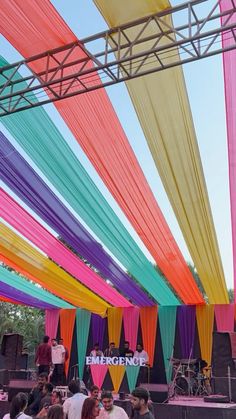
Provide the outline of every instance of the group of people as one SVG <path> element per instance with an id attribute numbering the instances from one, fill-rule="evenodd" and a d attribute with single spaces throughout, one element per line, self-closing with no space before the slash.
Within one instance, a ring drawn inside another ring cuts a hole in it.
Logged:
<path id="1" fill-rule="evenodd" d="M 149 357 L 147 353 L 144 349 L 142 344 L 138 343 L 136 347 L 136 351 L 134 351 L 130 348 L 130 344 L 127 340 L 126 342 L 125 340 L 123 348 L 119 349 L 115 347 L 115 343 L 113 342 L 110 343 L 108 348 L 104 351 L 104 353 L 100 350 L 99 345 L 98 343 L 95 344 L 93 349 L 90 353 L 90 356 L 95 357 L 99 356 L 100 357 L 121 357 L 134 358 L 132 357 L 138 358 L 142 358 L 144 359 L 146 364 L 148 365 L 149 359 Z"/>
<path id="2" fill-rule="evenodd" d="M 79 380 L 72 380 L 69 384 L 68 388 L 72 396 L 68 398 L 63 402 L 61 395 L 47 380 L 47 374 L 44 372 L 39 375 L 37 384 L 32 390 L 28 398 L 25 393 L 19 393 L 13 398 L 9 413 L 4 416 L 3 419 L 95 419 L 130 419 L 123 408 L 114 404 L 113 396 L 110 391 L 103 391 L 99 400 L 99 388 L 96 386 L 92 386 L 90 396 L 86 395 L 81 392 Z M 130 418 L 135 419 L 154 419 L 154 417 L 149 409 L 149 394 L 147 390 L 139 387 L 134 390 L 131 395 L 132 413 Z"/>

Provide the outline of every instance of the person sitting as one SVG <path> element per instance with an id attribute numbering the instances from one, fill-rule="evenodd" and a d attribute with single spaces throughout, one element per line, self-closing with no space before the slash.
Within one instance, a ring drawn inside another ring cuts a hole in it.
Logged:
<path id="1" fill-rule="evenodd" d="M 94 399 L 98 399 L 99 393 L 99 387 L 95 385 L 93 385 L 92 387 L 91 385 L 90 392 L 90 397 Z"/>
<path id="2" fill-rule="evenodd" d="M 107 357 L 116 357 L 118 356 L 119 358 L 119 352 L 118 348 L 115 348 L 115 344 L 116 343 L 112 342 L 109 344 L 109 348 L 107 348 L 104 352 L 104 356 Z"/>
<path id="3" fill-rule="evenodd" d="M 55 389 L 52 391 L 51 400 L 51 404 L 53 405 L 58 404 L 62 405 L 63 403 L 62 399 L 62 395 L 60 391 Z"/>
<path id="4" fill-rule="evenodd" d="M 100 409 L 98 400 L 91 398 L 87 398 L 84 402 L 83 404 L 81 416 L 81 419 L 94 419 L 99 415 Z"/>
<path id="5" fill-rule="evenodd" d="M 101 396 L 101 400 L 103 405 L 103 407 L 100 411 L 98 418 L 99 419 L 105 419 L 109 418 L 110 419 L 128 419 L 128 417 L 125 411 L 122 407 L 117 406 L 113 404 L 113 397 L 111 392 L 109 391 L 104 391 Z"/>
<path id="6" fill-rule="evenodd" d="M 48 419 L 64 419 L 64 415 L 63 408 L 61 405 L 53 405 L 48 409 L 47 418 Z"/>
<path id="7" fill-rule="evenodd" d="M 40 410 L 45 406 L 50 406 L 52 403 L 52 399 L 53 385 L 50 383 L 46 383 L 43 388 L 42 393 L 42 398 L 40 404 Z"/>
<path id="8" fill-rule="evenodd" d="M 93 349 L 90 353 L 90 356 L 93 357 L 101 357 L 103 356 L 103 352 L 99 349 L 99 344 L 97 343 L 96 342 Z"/>
<path id="9" fill-rule="evenodd" d="M 120 356 L 122 357 L 133 358 L 134 356 L 134 351 L 129 348 L 129 342 L 127 341 L 124 342 L 124 347 L 120 352 Z"/>
<path id="10" fill-rule="evenodd" d="M 49 375 L 49 371 L 52 361 L 52 357 L 51 353 L 52 353 L 51 347 L 48 342 L 49 342 L 49 336 L 44 336 L 43 341 L 38 347 L 36 351 L 35 358 L 35 364 L 38 365 L 38 374 L 45 372 Z"/>
<path id="11" fill-rule="evenodd" d="M 14 418 L 21 419 L 31 419 L 31 416 L 27 416 L 24 412 L 27 406 L 28 400 L 27 394 L 20 392 L 14 397 L 13 397 L 10 408 L 10 412 L 9 413 L 4 415 L 3 418 L 4 419 L 16 419 Z"/>
<path id="12" fill-rule="evenodd" d="M 80 384 L 79 380 L 72 380 L 69 384 L 68 388 L 69 390 L 73 395 L 73 396 L 69 398 L 64 402 L 63 406 L 63 410 L 65 415 L 67 419 L 81 419 L 81 417 L 82 407 L 84 402 L 87 398 L 88 397 L 81 393 L 80 388 Z"/>
<path id="13" fill-rule="evenodd" d="M 148 404 L 149 398 L 149 393 L 146 389 L 139 387 L 132 391 L 131 398 L 131 403 L 133 411 L 132 412 L 131 418 L 136 419 L 154 419 L 154 415 L 150 412 Z"/>
<path id="14" fill-rule="evenodd" d="M 28 405 L 27 410 L 27 414 L 34 416 L 36 416 L 38 413 L 40 409 L 40 403 L 43 396 L 43 389 L 44 385 L 48 382 L 48 377 L 47 373 L 44 372 L 40 374 L 39 373 L 37 385 L 33 388 L 29 394 Z"/>

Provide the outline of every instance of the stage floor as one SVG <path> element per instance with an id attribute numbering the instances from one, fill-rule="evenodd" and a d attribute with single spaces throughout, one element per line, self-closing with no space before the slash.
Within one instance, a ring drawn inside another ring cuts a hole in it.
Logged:
<path id="1" fill-rule="evenodd" d="M 204 399 L 200 397 L 193 397 L 183 396 L 181 397 L 177 397 L 174 399 L 169 400 L 169 404 L 172 405 L 188 406 L 197 407 L 202 407 L 207 408 L 205 407 L 214 408 L 232 408 L 236 409 L 236 403 L 222 403 L 208 402 L 204 402 Z"/>

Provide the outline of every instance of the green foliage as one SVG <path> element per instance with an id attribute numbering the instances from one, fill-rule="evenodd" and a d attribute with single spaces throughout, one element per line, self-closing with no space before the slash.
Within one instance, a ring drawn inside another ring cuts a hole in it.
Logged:
<path id="1" fill-rule="evenodd" d="M 29 307 L 1 302 L 0 303 L 0 338 L 2 341 L 2 336 L 6 333 L 18 333 L 24 336 L 23 346 L 27 348 L 30 354 L 34 352 L 35 348 L 42 339 L 44 334 L 44 312 L 45 311 Z"/>

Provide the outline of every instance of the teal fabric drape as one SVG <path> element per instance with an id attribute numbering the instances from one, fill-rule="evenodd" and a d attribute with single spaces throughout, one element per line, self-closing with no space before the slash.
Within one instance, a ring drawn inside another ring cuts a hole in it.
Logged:
<path id="1" fill-rule="evenodd" d="M 162 345 L 164 362 L 166 374 L 167 383 L 169 383 L 171 379 L 172 372 L 172 368 L 170 363 L 170 359 L 173 355 L 173 351 L 175 336 L 176 314 L 176 307 L 162 307 L 162 305 L 159 309 L 159 315 L 158 313 L 160 329 Z"/>
<path id="2" fill-rule="evenodd" d="M 123 265 L 154 298 L 159 304 L 168 305 L 179 304 L 178 300 L 165 282 L 150 263 L 109 205 L 73 152 L 43 108 L 37 108 L 17 113 L 1 119 L 2 123 L 48 179 L 99 238 Z M 6 61 L 0 57 L 0 66 L 8 65 Z M 4 81 L 0 75 L 0 82 Z"/>
<path id="3" fill-rule="evenodd" d="M 130 393 L 133 391 L 136 386 L 137 380 L 139 374 L 140 368 L 139 366 L 126 366 L 126 372 L 129 389 Z"/>
<path id="4" fill-rule="evenodd" d="M 79 367 L 78 372 L 79 372 L 79 376 L 82 380 L 84 370 L 86 353 L 87 351 L 87 347 L 89 331 L 90 326 L 91 312 L 88 311 L 83 309 L 77 309 L 76 312 L 76 335 L 77 339 L 78 357 L 78 363 Z"/>

